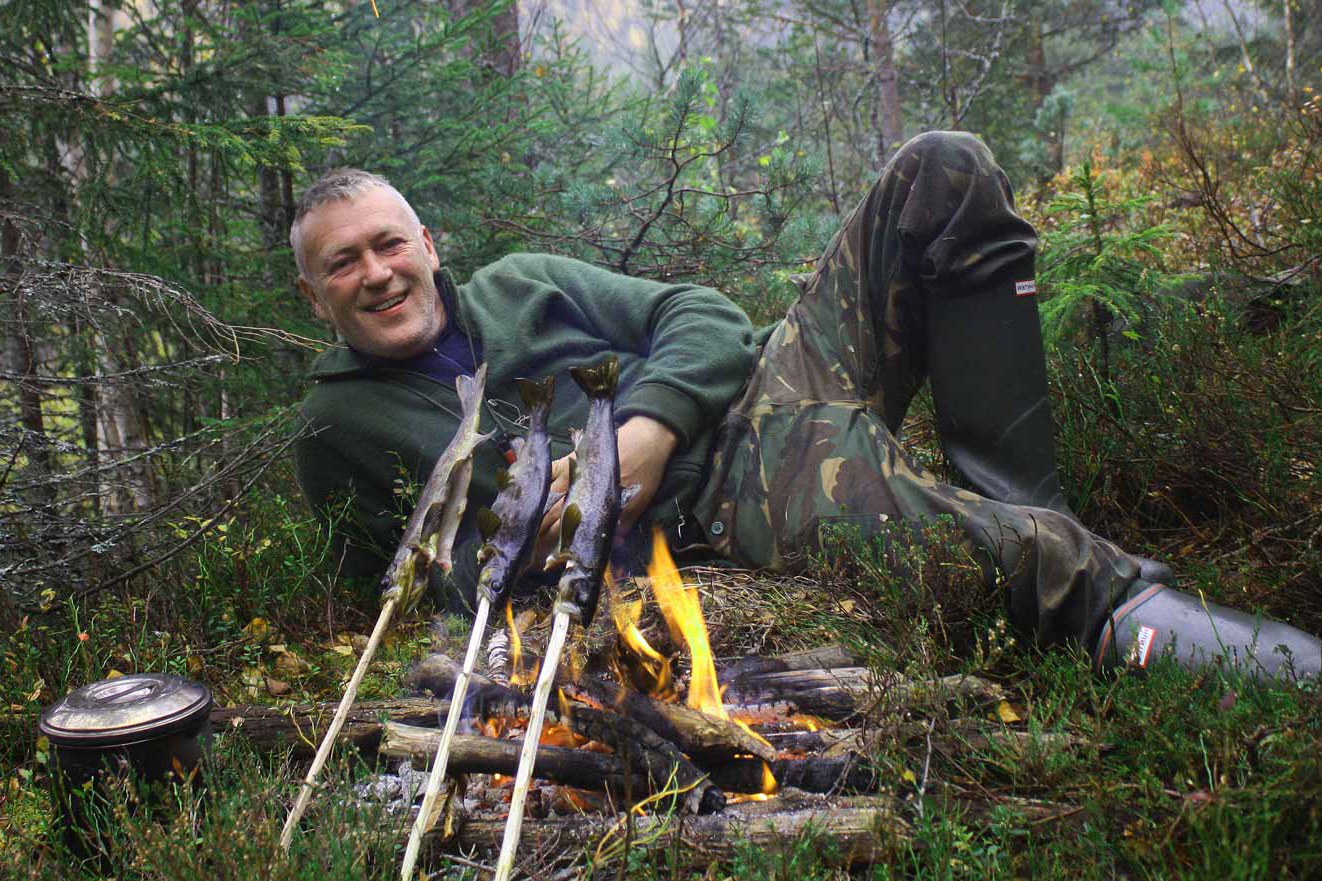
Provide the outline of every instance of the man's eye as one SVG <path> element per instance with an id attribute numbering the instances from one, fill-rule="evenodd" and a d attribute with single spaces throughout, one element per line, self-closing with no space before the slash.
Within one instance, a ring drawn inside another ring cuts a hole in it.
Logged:
<path id="1" fill-rule="evenodd" d="M 397 251 L 406 244 L 405 240 L 402 238 L 395 238 L 386 241 L 382 246 L 382 251 L 393 252 Z"/>

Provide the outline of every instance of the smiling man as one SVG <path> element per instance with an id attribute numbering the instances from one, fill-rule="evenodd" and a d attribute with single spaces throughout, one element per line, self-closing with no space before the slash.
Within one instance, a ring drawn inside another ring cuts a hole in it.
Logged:
<path id="1" fill-rule="evenodd" d="M 745 566 L 796 572 L 819 547 L 824 528 L 843 522 L 867 535 L 889 533 L 889 522 L 951 517 L 1013 623 L 1043 644 L 1073 641 L 1089 649 L 1099 669 L 1127 662 L 1144 666 L 1168 648 L 1184 663 L 1198 667 L 1228 650 L 1255 676 L 1316 675 L 1322 662 L 1318 640 L 1295 629 L 1209 604 L 1167 587 L 1169 568 L 1126 552 L 1082 527 L 1064 500 L 1057 472 L 1033 273 L 1037 237 L 1015 211 L 1008 182 L 981 141 L 962 133 L 927 133 L 905 144 L 837 234 L 785 319 L 756 333 L 741 310 L 711 288 L 622 276 L 569 258 L 543 254 L 509 254 L 456 286 L 441 266 L 430 235 L 406 200 L 381 177 L 349 168 L 326 173 L 303 196 L 290 234 L 304 297 L 345 343 L 318 356 L 302 411 L 308 427 L 296 446 L 300 484 L 315 510 L 336 521 L 344 574 L 377 577 L 383 572 L 406 516 L 404 487 L 424 481 L 457 428 L 460 410 L 453 379 L 488 364 L 487 403 L 480 430 L 493 436 L 476 454 L 473 483 L 445 602 L 456 612 L 471 606 L 477 575 L 475 513 L 493 501 L 510 440 L 523 432 L 516 379 L 557 377 L 551 424 L 555 491 L 567 487 L 571 431 L 585 424 L 588 401 L 566 371 L 614 354 L 621 365 L 616 407 L 622 485 L 641 486 L 621 516 L 621 532 L 662 527 L 673 547 L 696 546 Z M 976 492 L 941 483 L 906 453 L 895 437 L 908 404 L 923 381 L 930 381 L 943 450 Z M 543 519 L 542 552 L 559 522 L 555 506 Z"/>
<path id="2" fill-rule="evenodd" d="M 298 286 L 318 317 L 334 326 L 345 344 L 366 355 L 397 359 L 413 357 L 431 345 L 446 323 L 434 276 L 441 266 L 430 234 L 401 194 L 384 182 L 358 193 L 338 196 L 328 187 L 325 201 L 294 225 L 290 240 L 300 269 Z"/>

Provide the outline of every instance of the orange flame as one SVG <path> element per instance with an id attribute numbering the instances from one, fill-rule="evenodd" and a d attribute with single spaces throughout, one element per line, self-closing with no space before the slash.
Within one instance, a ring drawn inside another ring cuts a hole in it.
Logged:
<path id="1" fill-rule="evenodd" d="M 512 604 L 507 602 L 505 606 L 505 613 L 509 638 L 511 670 L 510 681 L 511 686 L 519 686 L 531 684 L 536 681 L 538 670 L 534 669 L 530 671 L 524 669 L 524 660 L 521 645 L 521 638 L 512 611 Z"/>
<path id="2" fill-rule="evenodd" d="M 682 636 L 690 651 L 691 673 L 687 702 L 690 707 L 722 719 L 731 719 L 722 701 L 722 689 L 718 682 L 699 595 L 697 589 L 686 589 L 660 530 L 655 530 L 652 559 L 647 568 L 653 593 L 676 641 Z M 778 785 L 768 765 L 763 761 L 762 792 L 746 797 L 750 800 L 763 800 L 778 791 Z M 733 720 L 744 730 L 766 743 L 745 721 Z"/>
<path id="3" fill-rule="evenodd" d="M 673 699 L 675 691 L 669 663 L 663 656 L 652 647 L 637 625 L 642 610 L 642 600 L 627 602 L 620 599 L 612 575 L 607 571 L 605 581 L 611 601 L 612 616 L 619 636 L 624 645 L 632 654 L 634 659 L 641 668 L 648 685 L 647 691 L 653 695 L 665 699 Z"/>
<path id="4" fill-rule="evenodd" d="M 647 567 L 653 593 L 673 635 L 681 635 L 689 647 L 691 662 L 691 676 L 687 700 L 688 706 L 722 719 L 728 719 L 721 697 L 706 628 L 697 591 L 686 589 L 670 554 L 662 532 L 656 529 L 654 535 L 652 559 Z"/>
<path id="5" fill-rule="evenodd" d="M 756 793 L 728 794 L 728 801 L 732 803 L 760 801 L 767 801 L 778 792 L 778 784 L 768 764 L 763 760 L 762 765 L 762 774 L 761 791 Z"/>

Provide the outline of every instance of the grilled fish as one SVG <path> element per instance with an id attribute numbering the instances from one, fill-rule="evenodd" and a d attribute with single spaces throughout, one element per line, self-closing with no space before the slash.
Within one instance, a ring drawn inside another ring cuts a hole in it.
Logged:
<path id="1" fill-rule="evenodd" d="M 596 366 L 571 368 L 571 376 L 589 397 L 589 412 L 584 430 L 574 434 L 575 458 L 571 462 L 571 480 L 562 517 L 559 560 L 565 562 L 565 571 L 559 582 L 557 609 L 566 611 L 585 626 L 592 620 L 598 600 L 604 572 L 623 503 L 636 491 L 634 487 L 622 498 L 619 483 L 619 461 L 614 419 L 614 397 L 618 376 L 618 361 L 612 356 Z"/>
<path id="2" fill-rule="evenodd" d="M 493 605 L 499 605 L 526 565 L 532 552 L 548 493 L 551 477 L 550 437 L 547 426 L 554 388 L 554 376 L 539 382 L 518 380 L 520 396 L 530 415 L 527 436 L 514 441 L 516 459 L 512 465 L 497 474 L 498 495 L 490 509 L 482 509 L 478 515 L 478 527 L 484 541 L 478 559 L 482 567 L 477 586 L 480 593 Z"/>
<path id="3" fill-rule="evenodd" d="M 455 538 L 465 510 L 476 448 L 492 436 L 477 433 L 487 370 L 483 363 L 472 377 L 460 376 L 455 381 L 462 408 L 460 424 L 450 443 L 435 465 L 419 497 L 418 502 L 406 525 L 402 539 L 383 580 L 382 600 L 395 599 L 403 612 L 414 608 L 425 590 L 428 568 L 434 563 L 446 574 L 452 569 Z"/>

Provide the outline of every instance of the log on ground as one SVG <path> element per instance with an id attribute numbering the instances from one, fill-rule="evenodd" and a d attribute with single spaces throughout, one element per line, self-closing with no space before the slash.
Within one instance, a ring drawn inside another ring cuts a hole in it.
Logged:
<path id="1" fill-rule="evenodd" d="M 898 801 L 887 796 L 831 797 L 789 791 L 772 800 L 731 805 L 720 813 L 697 817 L 651 816 L 634 817 L 633 841 L 649 840 L 649 847 L 675 854 L 685 867 L 706 867 L 716 860 L 732 858 L 740 847 L 780 849 L 811 833 L 820 844 L 819 853 L 832 865 L 848 866 L 885 860 L 894 853 L 897 842 L 908 837 L 910 829 L 900 815 Z M 586 848 L 604 857 L 603 863 L 623 852 L 623 843 L 625 823 L 623 815 L 599 817 L 587 816 L 550 820 L 524 819 L 520 852 L 544 862 L 558 854 L 569 858 L 580 857 Z M 504 832 L 503 817 L 467 817 L 460 822 L 454 839 L 443 846 L 469 852 L 498 850 Z"/>
<path id="2" fill-rule="evenodd" d="M 294 758 L 309 758 L 314 754 L 338 707 L 338 702 L 282 706 L 252 705 L 213 709 L 209 718 L 216 733 L 230 732 L 244 737 L 258 750 L 263 752 L 292 747 Z M 382 721 L 387 720 L 418 726 L 436 726 L 448 710 L 449 702 L 425 698 L 403 698 L 392 700 L 358 702 L 351 708 L 338 738 L 339 743 L 350 743 L 364 751 L 375 751 L 382 734 Z"/>

